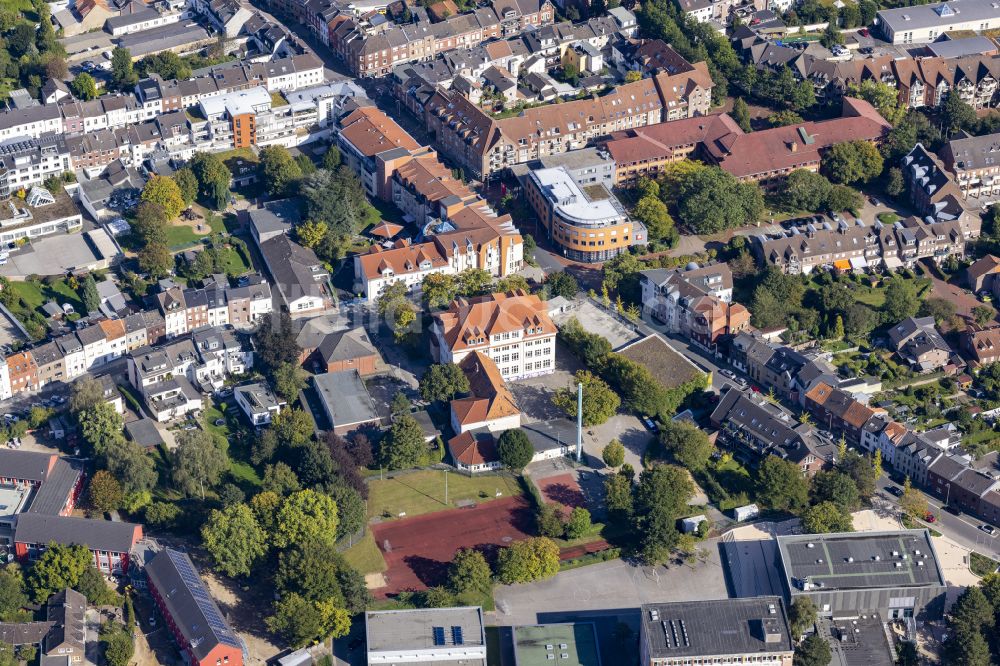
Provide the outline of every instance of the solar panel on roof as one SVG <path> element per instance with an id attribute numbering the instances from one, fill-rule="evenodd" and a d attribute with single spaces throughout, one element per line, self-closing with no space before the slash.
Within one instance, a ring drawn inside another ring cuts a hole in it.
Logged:
<path id="1" fill-rule="evenodd" d="M 463 632 L 461 626 L 451 626 L 452 638 L 454 645 L 460 645 L 464 644 Z"/>
<path id="2" fill-rule="evenodd" d="M 433 641 L 436 646 L 444 645 L 445 643 L 444 628 L 435 626 L 436 627 L 432 627 Z"/>

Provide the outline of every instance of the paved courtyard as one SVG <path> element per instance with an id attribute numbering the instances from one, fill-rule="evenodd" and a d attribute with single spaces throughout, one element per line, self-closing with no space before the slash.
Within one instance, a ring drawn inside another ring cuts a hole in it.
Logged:
<path id="1" fill-rule="evenodd" d="M 603 310 L 588 299 L 575 299 L 573 306 L 566 311 L 556 314 L 551 317 L 558 326 L 562 326 L 571 318 L 576 318 L 585 330 L 599 333 L 608 339 L 614 350 L 641 337 L 641 334 Z"/>
<path id="2" fill-rule="evenodd" d="M 583 611 L 607 611 L 612 614 L 616 609 L 636 609 L 644 603 L 714 599 L 724 599 L 728 597 L 717 540 L 711 539 L 700 544 L 707 556 L 704 562 L 697 562 L 692 565 L 673 565 L 669 567 L 640 567 L 618 560 L 591 565 L 563 572 L 548 580 L 527 584 L 497 587 L 495 592 L 496 606 L 496 623 L 502 625 L 534 624 L 548 620 L 548 615 L 561 613 Z"/>

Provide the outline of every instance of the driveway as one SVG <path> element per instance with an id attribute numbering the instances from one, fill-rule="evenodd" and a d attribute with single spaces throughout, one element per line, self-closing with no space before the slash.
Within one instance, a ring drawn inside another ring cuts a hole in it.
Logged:
<path id="1" fill-rule="evenodd" d="M 991 304 L 982 302 L 962 288 L 944 281 L 932 275 L 925 269 L 924 274 L 931 279 L 932 283 L 931 293 L 935 297 L 942 298 L 951 302 L 954 306 L 958 315 L 969 318 L 972 318 L 972 311 L 975 307 L 984 306 L 992 308 Z"/>

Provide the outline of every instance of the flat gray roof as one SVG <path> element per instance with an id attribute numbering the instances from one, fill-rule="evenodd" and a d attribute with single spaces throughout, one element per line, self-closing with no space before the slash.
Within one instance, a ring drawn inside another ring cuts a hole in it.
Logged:
<path id="1" fill-rule="evenodd" d="M 705 656 L 772 654 L 793 652 L 792 641 L 781 596 L 710 601 L 699 601 L 642 605 L 641 620 L 644 624 L 648 653 L 652 659 Z"/>
<path id="2" fill-rule="evenodd" d="M 950 0 L 952 1 L 892 9 L 880 10 L 876 15 L 895 32 L 917 30 L 937 26 L 952 25 L 983 20 L 996 20 L 1000 12 L 993 6 L 994 0 Z"/>
<path id="3" fill-rule="evenodd" d="M 325 406 L 328 415 L 334 423 L 330 424 L 336 428 L 379 420 L 375 405 L 357 370 L 353 370 L 314 375 L 313 380 L 317 395 Z"/>
<path id="4" fill-rule="evenodd" d="M 819 633 L 828 639 L 832 655 L 830 666 L 893 666 L 895 662 L 882 620 L 877 613 L 856 618 L 831 620 L 824 617 L 818 620 Z"/>
<path id="5" fill-rule="evenodd" d="M 575 622 L 571 623 L 519 626 L 514 628 L 513 633 L 516 666 L 545 666 L 554 663 L 564 666 L 601 666 L 600 653 L 596 631 L 593 622 Z"/>
<path id="6" fill-rule="evenodd" d="M 846 533 L 782 536 L 777 537 L 779 555 L 788 587 L 793 593 L 820 589 L 834 590 L 944 586 L 945 582 L 927 530 L 902 530 L 891 532 Z M 810 585 L 806 590 L 805 581 Z"/>
<path id="7" fill-rule="evenodd" d="M 480 646 L 485 644 L 483 617 L 481 607 L 456 607 L 450 608 L 402 610 L 394 611 L 370 611 L 366 613 L 367 652 L 407 650 L 427 650 L 443 646 L 435 637 L 435 627 L 444 629 L 445 645 L 454 645 L 458 642 L 453 639 L 459 632 L 453 632 L 454 627 L 460 628 L 461 645 Z"/>

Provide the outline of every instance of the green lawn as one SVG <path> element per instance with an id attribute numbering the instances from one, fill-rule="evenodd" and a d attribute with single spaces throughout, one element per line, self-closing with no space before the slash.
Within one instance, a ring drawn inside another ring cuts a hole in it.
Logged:
<path id="1" fill-rule="evenodd" d="M 85 310 L 83 304 L 78 295 L 64 279 L 54 281 L 50 286 L 41 282 L 25 282 L 17 281 L 11 283 L 14 290 L 27 306 L 33 309 L 38 309 L 49 300 L 55 300 L 58 304 L 69 303 L 76 310 L 81 313 Z"/>
<path id="2" fill-rule="evenodd" d="M 970 569 L 972 573 L 980 577 L 996 572 L 999 565 L 997 561 L 982 555 L 976 552 L 971 552 L 970 559 Z"/>
<path id="3" fill-rule="evenodd" d="M 231 247 L 225 247 L 219 251 L 219 258 L 222 270 L 228 275 L 241 275 L 247 272 L 250 268 L 244 260 L 241 254 L 235 249 Z"/>
<path id="4" fill-rule="evenodd" d="M 373 480 L 369 483 L 370 495 L 368 505 L 370 518 L 381 515 L 396 516 L 404 511 L 408 517 L 456 507 L 457 502 L 464 500 L 483 502 L 494 498 L 498 489 L 504 497 L 521 494 L 520 487 L 514 478 L 506 475 L 490 475 L 470 477 L 455 473 L 448 473 L 448 504 L 445 503 L 445 471 L 418 471 L 412 473 L 402 474 L 393 479 Z"/>
<path id="5" fill-rule="evenodd" d="M 370 530 L 366 530 L 365 536 L 358 542 L 343 552 L 344 557 L 351 566 L 362 574 L 375 573 L 385 571 L 387 566 Z"/>
<path id="6" fill-rule="evenodd" d="M 885 301 L 885 289 L 882 287 L 868 287 L 858 286 L 851 289 L 858 302 L 877 308 L 881 307 Z M 918 299 L 925 297 L 931 286 L 931 281 L 926 278 L 917 278 L 914 280 L 917 291 Z"/>
<path id="7" fill-rule="evenodd" d="M 168 226 L 166 236 L 166 241 L 169 248 L 174 251 L 182 250 L 200 243 L 202 239 L 213 233 L 226 233 L 226 227 L 222 217 L 209 211 L 203 209 L 199 211 L 204 217 L 204 224 L 208 226 L 209 232 L 202 234 L 197 233 L 192 227 L 175 223 Z"/>

